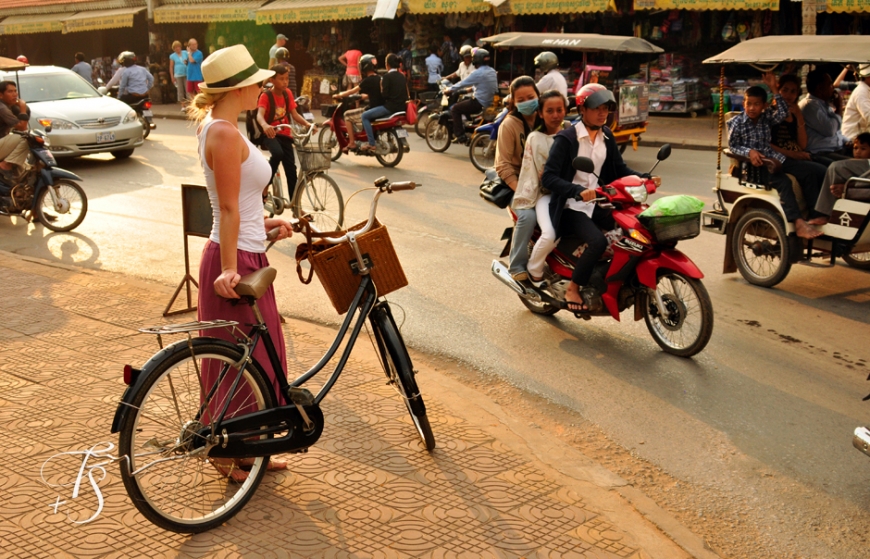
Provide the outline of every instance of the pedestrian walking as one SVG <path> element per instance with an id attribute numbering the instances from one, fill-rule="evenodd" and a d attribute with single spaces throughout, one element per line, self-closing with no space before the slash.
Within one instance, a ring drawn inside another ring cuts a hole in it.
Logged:
<path id="1" fill-rule="evenodd" d="M 202 52 L 198 50 L 198 44 L 196 38 L 192 38 L 188 41 L 186 55 L 186 84 L 187 92 L 191 98 L 197 94 L 199 85 L 203 80 L 203 75 L 201 67 L 203 60 L 203 56 Z"/>
<path id="2" fill-rule="evenodd" d="M 338 58 L 339 62 L 346 66 L 345 81 L 345 91 L 355 87 L 361 82 L 361 75 L 358 66 L 359 60 L 363 54 L 358 48 L 357 44 L 352 41 L 347 51 Z"/>
<path id="3" fill-rule="evenodd" d="M 177 40 L 172 43 L 173 52 L 169 57 L 170 74 L 172 81 L 176 88 L 177 98 L 177 102 L 182 105 L 182 110 L 184 110 L 185 102 L 187 95 L 186 85 L 187 79 L 187 67 L 186 58 L 182 51 L 182 43 Z"/>
<path id="4" fill-rule="evenodd" d="M 276 43 L 270 48 L 269 55 L 268 68 L 270 68 L 278 62 L 276 54 L 278 49 L 285 47 L 287 41 L 287 37 L 283 34 L 278 34 L 276 37 Z"/>
<path id="5" fill-rule="evenodd" d="M 85 55 L 81 52 L 77 52 L 74 57 L 76 62 L 71 70 L 84 78 L 88 83 L 93 85 L 93 75 L 92 66 L 85 61 Z"/>

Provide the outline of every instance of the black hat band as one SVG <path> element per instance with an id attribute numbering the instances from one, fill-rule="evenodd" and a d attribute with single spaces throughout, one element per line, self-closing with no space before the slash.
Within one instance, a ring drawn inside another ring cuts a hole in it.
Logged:
<path id="1" fill-rule="evenodd" d="M 236 74 L 230 77 L 215 83 L 206 83 L 206 88 L 220 88 L 233 87 L 259 72 L 259 67 L 255 64 L 248 68 L 239 72 Z"/>

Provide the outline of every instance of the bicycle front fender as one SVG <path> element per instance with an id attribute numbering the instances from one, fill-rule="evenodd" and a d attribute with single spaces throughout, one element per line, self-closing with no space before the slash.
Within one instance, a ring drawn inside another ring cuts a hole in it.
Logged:
<path id="1" fill-rule="evenodd" d="M 142 388 L 145 381 L 156 368 L 165 360 L 181 352 L 190 352 L 187 340 L 181 340 L 164 348 L 151 357 L 140 370 L 133 369 L 133 377 L 124 392 L 115 413 L 111 428 L 111 434 L 118 433 L 132 407 L 132 403 L 136 395 Z M 237 351 L 241 359 L 242 353 L 237 345 L 221 339 L 210 337 L 198 337 L 191 340 L 194 347 L 206 344 L 218 344 Z M 253 367 L 261 368 L 259 364 L 251 356 Z"/>

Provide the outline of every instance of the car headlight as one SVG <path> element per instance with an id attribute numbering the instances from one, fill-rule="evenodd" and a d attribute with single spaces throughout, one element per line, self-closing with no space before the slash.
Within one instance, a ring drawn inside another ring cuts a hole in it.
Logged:
<path id="1" fill-rule="evenodd" d="M 134 111 L 136 110 L 130 110 L 124 118 L 123 121 L 124 124 L 131 122 L 136 121 L 138 117 L 136 112 Z"/>
<path id="2" fill-rule="evenodd" d="M 60 119 L 38 118 L 37 121 L 44 127 L 51 126 L 53 130 L 67 130 L 79 128 L 79 126 L 72 122 L 66 120 Z"/>
<path id="3" fill-rule="evenodd" d="M 648 194 L 646 186 L 641 186 L 625 187 L 626 193 L 630 195 L 635 201 L 639 203 L 643 203 L 647 200 Z"/>

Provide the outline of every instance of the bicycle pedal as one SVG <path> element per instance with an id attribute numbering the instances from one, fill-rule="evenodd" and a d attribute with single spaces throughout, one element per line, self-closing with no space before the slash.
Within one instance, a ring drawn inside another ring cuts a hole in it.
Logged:
<path id="1" fill-rule="evenodd" d="M 308 389 L 297 387 L 290 387 L 288 391 L 288 395 L 290 402 L 296 405 L 307 406 L 315 405 L 315 399 L 313 394 Z"/>

